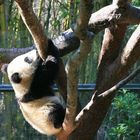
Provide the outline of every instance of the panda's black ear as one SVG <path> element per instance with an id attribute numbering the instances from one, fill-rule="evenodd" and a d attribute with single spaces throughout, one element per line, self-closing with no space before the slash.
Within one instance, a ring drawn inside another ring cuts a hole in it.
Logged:
<path id="1" fill-rule="evenodd" d="M 8 74 L 7 73 L 8 64 L 3 64 L 1 68 L 1 72 L 4 74 Z"/>

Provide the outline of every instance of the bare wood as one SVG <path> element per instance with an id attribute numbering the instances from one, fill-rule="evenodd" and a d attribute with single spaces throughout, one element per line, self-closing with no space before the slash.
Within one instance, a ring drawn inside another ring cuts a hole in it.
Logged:
<path id="1" fill-rule="evenodd" d="M 30 3 L 30 1 L 26 0 L 15 0 L 19 10 L 19 12 L 24 22 L 32 36 L 35 44 L 35 46 L 37 49 L 41 58 L 42 58 L 44 61 L 47 55 L 47 50 L 48 40 L 47 36 L 46 36 L 44 31 L 45 31 L 44 29 L 37 18 Z"/>
<path id="2" fill-rule="evenodd" d="M 80 2 L 79 11 L 79 16 L 77 20 L 76 26 L 74 30 L 74 31 L 76 35 L 81 40 L 86 40 L 87 37 L 89 37 L 88 32 L 89 32 L 88 29 L 88 25 L 90 17 L 91 17 L 93 5 L 92 2 L 92 0 L 86 1 L 87 0 L 83 0 Z"/>
<path id="3" fill-rule="evenodd" d="M 124 65 L 131 64 L 133 63 L 140 58 L 140 25 L 139 25 L 132 35 L 127 43 L 125 48 L 124 49 L 122 53 L 118 59 L 121 59 L 121 64 Z"/>
<path id="4" fill-rule="evenodd" d="M 100 89 L 104 89 L 104 87 L 108 88 L 109 84 L 107 80 L 109 79 L 110 73 L 108 73 L 108 68 L 116 59 L 117 58 L 122 47 L 121 44 L 124 38 L 126 30 L 127 30 L 127 24 L 121 24 L 113 26 L 105 29 L 105 31 L 104 36 L 100 53 L 98 64 L 98 69 L 96 83 L 96 90 L 97 88 L 99 93 L 100 93 Z M 108 86 L 106 86 L 107 83 Z M 114 85 L 109 85 L 112 86 Z M 106 84 L 104 84 L 105 82 Z M 101 91 L 102 93 L 102 90 Z"/>
<path id="5" fill-rule="evenodd" d="M 94 93 L 93 95 L 90 102 L 86 105 L 76 117 L 75 122 L 76 120 L 77 126 L 82 120 L 83 116 L 87 113 L 88 113 L 89 110 L 93 108 L 90 108 L 93 106 L 94 102 L 98 102 L 100 100 L 104 100 L 110 96 L 111 95 L 112 97 L 112 94 L 116 94 L 114 93 L 126 84 L 140 73 L 140 66 L 129 75 L 124 79 L 122 80 L 111 88 L 102 93 L 97 96 L 96 97 Z"/>
<path id="6" fill-rule="evenodd" d="M 80 65 L 87 56 L 91 49 L 92 39 L 93 35 L 88 32 L 87 30 L 89 18 L 90 18 L 92 9 L 92 0 L 87 1 L 85 0 L 81 0 L 80 5 L 79 17 L 77 20 L 77 24 L 75 29 L 74 30 L 75 33 L 81 41 L 81 43 L 80 47 L 76 52 L 69 60 L 66 66 L 68 82 L 68 86 L 67 92 L 68 90 L 68 95 L 67 106 L 68 106 L 66 110 L 66 121 L 70 121 L 73 125 L 76 114 L 77 108 L 77 95 L 78 77 L 79 77 L 78 75 L 79 67 Z"/>
<path id="7" fill-rule="evenodd" d="M 90 32 L 97 33 L 110 26 L 116 24 L 120 23 L 119 24 L 123 23 L 128 24 L 136 24 L 140 23 L 140 8 L 137 8 L 133 6 L 129 5 L 122 10 L 123 9 L 116 7 L 118 6 L 110 5 L 105 7 L 104 7 L 100 9 L 100 10 L 96 12 L 91 15 L 90 20 L 88 24 L 88 28 Z M 60 55 L 63 56 L 69 53 L 74 50 L 76 50 L 79 46 L 79 40 L 76 36 L 71 29 L 69 29 L 63 33 L 55 39 L 54 40 L 55 45 L 59 48 L 60 52 Z M 25 49 L 26 52 L 26 50 L 25 48 L 21 48 L 21 49 Z M 20 0 L 22 1 L 24 0 Z M 1 49 L 0 51 L 1 53 Z M 115 14 L 112 14 L 113 13 Z"/>
<path id="8" fill-rule="evenodd" d="M 88 112 L 87 109 L 83 110 L 84 113 L 87 114 L 82 116 L 82 120 L 78 127 L 72 134 L 72 140 L 77 140 L 92 139 L 93 137 L 96 133 L 101 123 L 104 118 L 114 96 L 114 95 L 107 99 L 99 101 L 100 100 L 95 100 L 94 103 L 92 99 L 88 104 L 87 107 L 89 110 Z M 97 95 L 108 89 L 115 84 L 116 81 L 113 81 L 113 77 L 117 77 L 114 75 L 109 79 L 107 76 L 108 80 L 107 78 L 108 82 L 110 80 L 110 83 L 106 83 L 104 75 L 105 72 L 108 76 L 109 75 L 112 73 L 107 71 L 109 70 L 107 69 L 112 62 L 116 59 L 118 55 L 116 55 L 118 51 L 113 53 L 111 52 L 114 50 L 110 47 L 118 47 L 117 44 L 118 46 L 121 42 L 123 38 L 120 38 L 121 37 L 122 37 L 126 30 L 126 25 L 120 25 L 115 28 L 117 26 L 114 26 L 115 29 L 114 30 L 112 26 L 111 29 L 111 31 L 106 33 L 107 40 L 105 41 L 108 41 L 108 44 L 106 44 L 108 49 L 105 49 L 105 52 L 102 54 L 109 58 L 109 60 L 106 59 L 106 60 L 101 59 L 101 61 L 105 61 L 104 62 L 100 62 L 100 66 L 102 63 L 102 65 L 106 63 L 105 62 L 107 62 L 107 65 L 104 66 L 107 67 L 98 73 L 98 85 L 96 88 L 97 92 L 96 93 Z M 85 136 L 83 135 L 81 136 L 80 137 L 80 132 L 81 128 L 83 133 L 89 133 Z M 112 44 L 115 44 L 115 39 L 117 39 L 119 38 L 119 40 L 115 46 Z M 120 30 L 122 30 L 120 37 L 119 34 L 115 34 L 115 33 L 119 33 Z M 89 127 L 85 125 L 89 122 L 91 122 L 90 123 Z M 77 120 L 80 119 L 80 115 L 79 118 L 76 118 Z M 112 53 L 111 57 L 109 57 L 111 53 Z M 113 58 L 112 58 L 113 54 L 114 54 L 115 54 Z M 109 52 L 107 51 L 110 49 L 111 49 Z M 77 138 L 75 139 L 74 139 L 75 137 Z M 117 28 L 120 27 L 122 28 Z M 93 97 L 95 96 L 94 94 Z M 99 110 L 101 111 L 96 111 Z M 101 79 L 100 77 L 101 75 Z M 103 80 L 103 84 L 102 82 Z M 110 36 L 107 36 L 108 35 Z M 78 139 L 77 137 L 78 136 Z"/>
<path id="9" fill-rule="evenodd" d="M 102 8 L 96 12 L 91 15 L 89 23 L 89 30 L 95 33 L 97 33 L 106 28 L 107 27 L 111 26 L 112 25 L 125 23 L 126 24 L 139 24 L 140 22 L 140 18 L 139 14 L 140 12 L 140 8 L 133 6 L 129 4 L 126 5 L 122 7 L 118 7 L 116 4 L 112 4 Z"/>
<path id="10" fill-rule="evenodd" d="M 98 63 L 98 68 L 101 65 L 108 65 L 112 63 L 118 56 L 118 54 L 121 48 L 121 44 L 124 38 L 126 30 L 127 30 L 127 24 L 117 24 L 119 25 L 115 25 L 105 29 L 104 37 L 103 38 L 102 45 L 101 49 Z M 113 60 L 112 58 L 113 56 Z M 101 64 L 102 63 L 104 64 Z"/>
<path id="11" fill-rule="evenodd" d="M 101 123 L 101 119 L 102 121 L 110 105 L 113 98 L 114 98 L 114 94 L 111 94 L 109 97 L 104 100 L 95 100 L 94 104 L 91 100 L 90 105 L 91 105 L 90 110 L 91 111 L 89 111 L 86 113 L 88 114 L 83 116 L 83 120 L 82 121 L 78 127 L 78 129 L 74 129 L 76 130 L 72 133 L 72 140 L 78 140 L 91 139 L 92 137 L 97 131 Z M 125 69 L 126 71 L 126 73 L 118 73 L 117 74 L 114 73 L 112 76 L 113 67 L 112 66 L 112 71 L 108 71 L 110 70 L 108 69 L 105 70 L 108 75 L 110 75 L 107 80 L 108 80 L 108 83 L 107 83 L 104 81 L 100 88 L 100 91 L 104 91 L 105 89 L 113 84 L 115 84 L 120 81 L 120 79 L 124 77 L 128 71 L 130 69 Z M 80 131 L 82 129 L 83 134 L 84 132 L 89 133 L 85 136 L 83 135 L 81 136 L 80 136 Z M 89 128 L 86 124 L 90 121 L 90 125 Z M 117 75 L 118 76 L 118 74 L 119 74 L 119 77 L 119 78 L 115 76 Z M 91 125 L 92 127 L 92 131 L 90 131 L 91 129 Z M 97 113 L 97 110 L 101 110 L 99 111 Z M 84 110 L 85 112 L 88 110 Z M 131 65 L 132 66 L 134 63 Z M 103 78 L 102 80 L 104 80 Z"/>
<path id="12" fill-rule="evenodd" d="M 90 17 L 91 11 L 92 8 L 90 8 L 92 5 L 92 1 L 88 1 L 82 0 L 80 4 L 80 15 L 77 21 L 77 25 L 74 31 L 75 31 L 76 35 L 81 39 L 80 47 L 72 57 L 71 57 L 66 65 L 67 79 L 67 104 L 66 113 L 64 121 L 63 126 L 64 131 L 62 133 L 66 132 L 65 131 L 71 132 L 75 129 L 75 125 L 74 122 L 77 111 L 77 93 L 78 79 L 78 75 L 79 67 L 82 62 L 89 52 L 90 52 L 91 48 L 93 34 L 89 33 L 87 30 L 88 25 L 88 21 Z M 61 135 L 60 133 L 59 137 Z"/>
<path id="13" fill-rule="evenodd" d="M 110 73 L 109 77 L 107 78 L 111 79 L 113 75 L 117 75 L 118 76 L 113 78 L 117 81 L 124 78 L 127 74 L 129 69 L 135 64 L 138 59 L 139 61 L 140 55 L 140 46 L 139 48 L 140 44 L 140 25 L 139 25 L 132 35 L 124 48 L 122 52 L 121 51 L 118 57 L 108 68 L 108 73 Z M 122 75 L 123 73 L 123 77 Z"/>

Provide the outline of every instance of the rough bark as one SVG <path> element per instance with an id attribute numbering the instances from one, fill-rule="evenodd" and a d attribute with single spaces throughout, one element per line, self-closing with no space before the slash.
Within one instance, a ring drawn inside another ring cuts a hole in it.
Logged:
<path id="1" fill-rule="evenodd" d="M 116 25 L 105 29 L 104 38 L 102 43 L 102 47 L 100 53 L 98 65 L 98 70 L 96 84 L 96 89 L 100 90 L 99 89 L 101 86 L 104 90 L 104 88 L 103 85 L 104 85 L 106 88 L 106 89 L 114 85 L 110 85 L 109 87 L 104 84 L 105 82 L 108 86 L 107 80 L 111 81 L 110 80 L 108 77 L 108 68 L 114 61 L 115 61 L 118 56 L 120 51 L 122 48 L 121 44 L 124 38 L 125 33 L 127 29 L 127 24 L 119 24 L 121 25 Z M 106 81 L 104 80 L 106 77 Z M 105 76 L 106 74 L 107 76 Z M 102 86 L 102 82 L 103 84 Z"/>
<path id="2" fill-rule="evenodd" d="M 78 140 L 93 139 L 103 120 L 113 99 L 115 95 L 115 93 L 111 94 L 102 100 L 96 100 L 96 98 L 90 107 L 91 108 L 85 111 L 87 111 L 86 115 L 83 116 L 82 121 L 78 127 L 76 128 L 72 134 L 72 140 Z M 96 93 L 97 95 L 100 94 L 108 89 L 117 83 L 127 75 L 130 70 L 130 69 L 138 59 L 140 55 L 140 51 L 133 51 L 133 49 L 130 50 L 132 51 L 129 51 L 130 49 L 126 47 L 124 48 L 125 52 L 130 52 L 134 55 L 131 55 L 131 57 L 132 61 L 129 63 L 125 63 L 125 65 L 123 65 L 120 63 L 116 64 L 115 61 L 111 67 L 111 72 L 110 70 L 110 66 L 103 71 L 101 72 L 104 73 L 104 77 L 102 73 L 102 76 L 103 79 L 98 82 L 99 87 L 96 87 Z M 135 48 L 139 49 L 139 41 L 137 40 L 135 43 L 135 44 L 136 45 L 132 44 L 132 40 L 130 39 L 132 47 L 129 48 Z M 129 53 L 124 53 L 124 50 L 123 53 L 121 53 L 123 57 L 122 58 L 127 61 L 126 58 L 130 55 L 128 55 Z M 135 39 L 133 38 L 138 39 L 139 36 L 138 32 L 137 30 L 136 33 L 133 34 L 136 36 L 131 38 Z M 116 60 L 121 56 L 119 55 L 117 59 Z M 117 70 L 114 72 L 115 68 Z M 116 65 L 117 69 L 115 67 Z M 99 75 L 98 75 L 99 77 L 101 76 Z M 125 56 L 123 55 L 125 54 Z"/>
<path id="3" fill-rule="evenodd" d="M 30 0 L 15 0 L 18 8 L 19 10 L 19 12 L 24 22 L 30 33 L 31 34 L 34 41 L 36 47 L 40 56 L 44 61 L 47 56 L 48 39 L 47 36 L 46 36 L 44 31 L 45 31 L 41 24 L 37 18 L 34 12 L 32 7 L 31 2 Z"/>
<path id="4" fill-rule="evenodd" d="M 101 94 L 101 93 L 117 83 L 127 75 L 129 71 L 131 66 L 137 61 L 139 57 L 138 56 L 140 55 L 138 50 L 139 48 L 139 35 L 137 30 L 134 34 L 135 37 L 132 37 L 132 41 L 130 38 L 131 45 L 134 47 L 125 47 L 124 51 L 122 52 L 119 51 L 121 42 L 125 33 L 127 24 L 124 25 L 119 25 L 119 27 L 121 28 L 116 28 L 118 25 L 115 28 L 115 26 L 108 29 L 106 29 L 110 31 L 105 34 L 104 41 L 102 48 L 101 55 L 99 63 L 99 68 L 103 68 L 102 69 L 98 74 L 97 81 L 96 94 Z M 113 98 L 114 98 L 115 94 L 109 94 L 111 95 L 106 98 L 102 100 L 97 100 L 95 99 L 86 115 L 83 116 L 82 121 L 78 127 L 73 133 L 72 136 L 72 140 L 78 140 L 93 139 L 103 120 L 111 103 Z M 124 65 L 119 61 L 121 63 L 116 64 L 116 61 L 121 58 L 123 58 L 127 63 L 126 57 L 130 56 L 127 54 L 133 54 L 130 59 L 128 60 L 132 61 Z M 117 67 L 116 71 L 114 73 L 115 66 Z M 132 50 L 137 48 L 137 52 L 135 50 L 135 52 Z M 119 72 L 117 70 L 121 69 Z M 128 49 L 130 48 L 134 48 L 133 49 Z M 134 44 L 132 42 L 133 39 Z M 135 44 L 135 48 L 133 45 Z M 130 60 L 131 58 L 134 60 Z M 117 48 L 117 51 L 113 51 L 116 50 Z M 135 54 L 133 53 L 137 53 L 137 54 Z"/>

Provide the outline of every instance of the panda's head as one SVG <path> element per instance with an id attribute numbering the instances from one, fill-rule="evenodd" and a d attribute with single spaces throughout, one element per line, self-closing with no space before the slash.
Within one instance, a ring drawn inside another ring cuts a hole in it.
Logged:
<path id="1" fill-rule="evenodd" d="M 21 97 L 27 93 L 30 88 L 33 77 L 34 74 L 38 64 L 37 65 L 38 61 L 37 59 L 38 59 L 36 52 L 36 50 L 34 50 L 32 51 L 22 55 L 18 56 L 9 63 L 7 67 L 7 71 L 8 77 L 18 98 Z"/>
<path id="2" fill-rule="evenodd" d="M 30 98 L 31 100 L 40 98 L 44 96 L 49 96 L 53 95 L 53 93 L 51 87 L 52 84 L 56 77 L 58 70 L 58 64 L 57 60 L 54 56 L 50 55 L 47 58 L 45 62 L 42 61 L 38 54 L 36 50 L 33 50 L 29 52 L 19 56 L 14 59 L 8 64 L 7 68 L 4 68 L 7 72 L 9 79 L 12 85 L 15 92 L 17 98 L 23 98 L 23 96 Z"/>

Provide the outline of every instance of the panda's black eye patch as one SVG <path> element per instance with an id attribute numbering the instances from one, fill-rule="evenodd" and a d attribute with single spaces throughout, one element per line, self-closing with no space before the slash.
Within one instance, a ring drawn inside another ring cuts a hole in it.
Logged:
<path id="1" fill-rule="evenodd" d="M 33 60 L 31 58 L 27 57 L 25 57 L 24 60 L 26 62 L 29 64 L 31 64 Z"/>
<path id="2" fill-rule="evenodd" d="M 13 75 L 12 73 L 11 80 L 15 83 L 20 83 L 22 79 L 19 74 L 20 73 L 14 73 Z"/>

